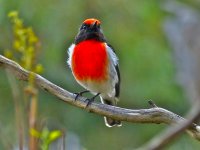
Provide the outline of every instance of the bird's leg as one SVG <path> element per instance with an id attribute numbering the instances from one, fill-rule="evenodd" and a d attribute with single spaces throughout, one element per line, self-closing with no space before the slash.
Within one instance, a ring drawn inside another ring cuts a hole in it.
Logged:
<path id="1" fill-rule="evenodd" d="M 83 95 L 85 93 L 91 92 L 88 90 L 87 90 L 77 93 L 73 93 L 76 94 L 75 100 L 77 100 L 78 97 Z"/>
<path id="2" fill-rule="evenodd" d="M 97 97 L 101 94 L 99 93 L 96 94 L 96 95 L 89 99 L 88 97 L 85 101 L 88 101 L 86 107 L 87 108 L 95 99 Z"/>

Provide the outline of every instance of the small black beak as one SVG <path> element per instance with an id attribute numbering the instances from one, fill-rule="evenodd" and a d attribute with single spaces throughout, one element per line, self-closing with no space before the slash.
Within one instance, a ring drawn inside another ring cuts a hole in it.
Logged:
<path id="1" fill-rule="evenodd" d="M 91 24 L 90 27 L 91 29 L 95 29 L 97 26 L 97 21 L 94 22 L 96 23 Z"/>

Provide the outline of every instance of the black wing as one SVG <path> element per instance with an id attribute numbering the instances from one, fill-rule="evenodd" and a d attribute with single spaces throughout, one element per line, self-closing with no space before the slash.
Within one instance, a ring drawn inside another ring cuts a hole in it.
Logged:
<path id="1" fill-rule="evenodd" d="M 116 90 L 115 96 L 118 97 L 119 97 L 120 93 L 120 86 L 121 78 L 120 77 L 119 66 L 117 66 L 119 65 L 115 66 L 115 68 L 117 72 L 118 77 L 118 81 L 115 85 L 115 92 Z"/>
<path id="2" fill-rule="evenodd" d="M 115 97 L 117 97 L 117 99 L 120 95 L 120 84 L 121 80 L 119 68 L 119 65 L 115 65 L 116 73 L 117 71 L 118 81 L 115 85 L 115 92 L 116 90 Z M 114 49 L 109 43 L 108 46 L 112 49 L 115 54 L 116 54 Z"/>

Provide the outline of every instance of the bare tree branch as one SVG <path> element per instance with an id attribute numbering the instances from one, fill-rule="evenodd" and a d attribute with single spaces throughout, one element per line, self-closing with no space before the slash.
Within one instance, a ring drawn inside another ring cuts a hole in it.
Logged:
<path id="1" fill-rule="evenodd" d="M 195 121 L 198 117 L 199 119 L 200 112 L 199 108 L 199 104 L 198 104 L 193 108 L 195 109 L 191 109 L 187 118 L 190 118 L 187 120 L 181 120 L 179 123 L 172 126 L 171 126 L 164 131 L 160 133 L 155 137 L 151 139 L 148 143 L 137 149 L 138 150 L 159 150 L 172 141 L 181 134 L 183 133 L 183 131 L 189 127 L 193 121 Z"/>
<path id="2" fill-rule="evenodd" d="M 102 116 L 106 116 L 114 119 L 135 123 L 153 123 L 160 124 L 158 123 L 172 124 L 179 123 L 185 120 L 185 119 L 178 115 L 163 108 L 159 107 L 157 107 L 154 103 L 150 102 L 150 103 L 153 107 L 154 108 L 146 109 L 129 109 L 112 106 L 110 106 L 105 104 L 95 103 L 95 102 L 90 105 L 87 108 L 88 111 Z M 85 108 L 87 104 L 86 98 L 82 97 L 77 97 L 79 98 L 75 101 L 74 99 L 76 95 L 67 91 L 60 87 L 52 83 L 38 74 L 32 73 L 35 74 L 35 84 L 41 88 L 45 90 L 51 94 L 57 97 L 61 100 L 67 103 L 80 108 L 85 109 Z M 4 56 L 0 55 L 0 67 L 4 67 L 10 70 L 18 79 L 22 80 L 27 81 L 29 76 L 30 72 L 21 67 L 20 65 L 13 61 L 4 57 Z M 196 139 L 200 141 L 200 126 L 196 125 L 197 124 L 192 123 L 187 129 L 191 136 Z"/>
<path id="3" fill-rule="evenodd" d="M 188 97 L 188 99 L 192 106 L 187 116 L 188 120 L 182 121 L 174 126 L 167 128 L 164 132 L 160 133 L 149 141 L 147 144 L 140 148 L 141 150 L 145 149 L 146 150 L 156 150 L 160 149 L 173 140 L 181 134 L 182 134 L 184 130 L 200 117 L 200 97 L 199 93 L 200 75 L 199 65 L 200 63 L 199 59 L 200 53 L 199 49 L 200 47 L 199 41 L 200 37 L 200 29 L 199 27 L 200 23 L 199 19 L 200 17 L 199 12 L 189 6 L 185 5 L 183 2 L 173 1 L 164 1 L 162 4 L 162 8 L 166 11 L 173 15 L 166 17 L 163 26 L 165 33 L 170 45 L 174 50 L 173 54 L 176 66 L 177 74 L 177 78 L 180 84 L 182 85 L 183 89 Z"/>

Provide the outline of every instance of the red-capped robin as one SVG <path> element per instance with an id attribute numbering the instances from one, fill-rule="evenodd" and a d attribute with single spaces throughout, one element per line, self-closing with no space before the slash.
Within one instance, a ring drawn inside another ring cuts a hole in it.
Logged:
<path id="1" fill-rule="evenodd" d="M 116 106 L 119 100 L 120 88 L 120 74 L 118 64 L 118 59 L 112 47 L 107 42 L 103 34 L 101 27 L 101 23 L 99 20 L 92 18 L 85 20 L 82 24 L 77 35 L 73 44 L 69 48 L 68 52 L 69 56 L 68 63 L 77 82 L 87 90 L 79 93 L 77 96 L 81 95 L 86 92 L 90 92 L 96 95 L 91 98 L 88 104 L 91 102 L 99 95 L 102 103 Z M 117 126 L 121 126 L 121 121 L 115 120 L 107 117 L 103 117 L 105 118 L 105 123 L 108 127 Z"/>

